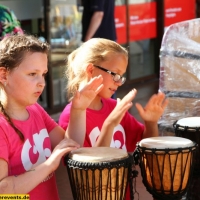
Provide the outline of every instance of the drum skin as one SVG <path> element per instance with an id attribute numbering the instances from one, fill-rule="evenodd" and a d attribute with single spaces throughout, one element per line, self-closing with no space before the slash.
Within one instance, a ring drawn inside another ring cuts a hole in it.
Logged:
<path id="1" fill-rule="evenodd" d="M 85 147 L 72 151 L 69 155 L 65 157 L 65 163 L 66 163 L 73 195 L 74 199 L 79 200 L 121 200 L 125 199 L 126 192 L 129 176 L 130 178 L 132 163 L 132 159 L 130 155 L 126 151 L 119 149 L 107 147 Z"/>

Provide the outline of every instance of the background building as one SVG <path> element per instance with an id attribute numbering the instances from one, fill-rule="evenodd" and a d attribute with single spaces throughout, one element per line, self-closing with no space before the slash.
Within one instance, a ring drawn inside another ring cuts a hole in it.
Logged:
<path id="1" fill-rule="evenodd" d="M 115 19 L 117 31 L 117 42 L 129 49 L 130 56 L 128 69 L 126 74 L 127 80 L 126 85 L 135 82 L 144 81 L 153 78 L 159 78 L 159 66 L 160 68 L 159 54 L 163 33 L 167 27 L 174 23 L 198 17 L 199 2 L 195 0 L 122 0 L 116 0 L 115 15 Z M 0 0 L 0 4 L 5 5 L 12 9 L 21 23 L 22 28 L 27 33 L 35 34 L 43 40 L 48 41 L 51 45 L 51 51 L 49 57 L 49 72 L 46 80 L 47 85 L 39 101 L 40 104 L 51 114 L 61 111 L 67 102 L 65 87 L 67 81 L 64 77 L 64 72 L 67 55 L 81 44 L 81 24 L 82 8 L 78 0 L 8 0 L 2 1 Z"/>

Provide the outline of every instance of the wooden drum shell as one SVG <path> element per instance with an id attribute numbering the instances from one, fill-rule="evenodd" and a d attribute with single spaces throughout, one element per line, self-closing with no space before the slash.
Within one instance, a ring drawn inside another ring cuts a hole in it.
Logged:
<path id="1" fill-rule="evenodd" d="M 69 154 L 65 159 L 66 164 L 71 186 L 74 199 L 79 200 L 123 200 L 125 197 L 129 178 L 131 175 L 132 164 L 133 160 L 131 155 L 127 154 L 124 150 L 107 147 L 91 147 L 89 148 L 81 148 L 76 152 L 75 150 L 73 154 Z M 84 154 L 88 154 L 88 151 L 91 151 L 89 156 L 90 158 L 84 158 Z M 94 151 L 102 151 L 102 153 L 105 157 L 97 155 L 99 154 Z M 111 158 L 106 158 L 108 153 L 111 152 Z M 113 151 L 116 152 L 115 156 L 111 159 Z M 96 159 L 95 156 L 103 159 L 91 160 L 91 158 Z M 77 159 L 76 157 L 77 153 L 82 159 Z M 118 154 L 118 153 L 122 152 L 122 155 Z"/>
<path id="2" fill-rule="evenodd" d="M 162 147 L 162 143 L 156 147 L 156 143 L 153 143 L 153 146 L 151 148 L 140 145 L 140 143 L 137 144 L 137 150 L 139 154 L 139 163 L 144 184 L 147 190 L 152 194 L 155 199 L 178 199 L 180 200 L 182 196 L 186 193 L 188 186 L 191 181 L 191 177 L 193 170 L 194 166 L 193 161 L 194 157 L 194 153 L 196 149 L 196 143 L 193 142 L 187 139 L 175 137 L 165 136 L 167 137 L 153 137 L 159 141 L 160 143 L 159 138 L 165 139 L 169 139 L 181 140 L 186 140 L 190 143 L 188 147 L 184 146 L 182 147 L 178 147 L 179 143 L 175 148 L 166 147 L 160 148 Z"/>

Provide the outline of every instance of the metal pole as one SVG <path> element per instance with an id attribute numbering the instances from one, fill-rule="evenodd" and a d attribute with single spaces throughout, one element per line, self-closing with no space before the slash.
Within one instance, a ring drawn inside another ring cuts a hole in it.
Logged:
<path id="1" fill-rule="evenodd" d="M 47 100 L 47 109 L 52 110 L 53 106 L 54 106 L 53 101 L 53 80 L 52 73 L 51 56 L 51 52 L 49 52 L 48 67 L 48 72 L 46 78 L 46 82 Z M 44 8 L 44 19 L 45 33 L 45 37 L 46 41 L 50 44 L 50 9 L 51 3 L 50 5 L 50 0 L 43 0 Z"/>
<path id="2" fill-rule="evenodd" d="M 130 22 L 129 17 L 130 19 L 129 12 L 129 0 L 125 0 L 126 10 L 126 26 L 127 24 L 126 28 L 127 26 L 126 33 L 127 41 L 127 45 L 129 49 L 128 48 L 129 57 L 129 61 L 130 59 L 130 42 L 129 38 L 130 28 Z M 131 71 L 130 69 L 131 65 L 130 67 L 130 62 L 128 62 L 127 72 L 126 74 L 127 80 L 130 80 L 130 73 Z"/>
<path id="3" fill-rule="evenodd" d="M 156 13 L 157 17 L 157 37 L 155 43 L 155 70 L 157 74 L 158 72 L 158 76 L 159 78 L 160 64 L 160 57 L 159 59 L 161 44 L 164 32 L 164 19 L 165 15 L 164 11 L 165 13 L 164 6 L 164 0 L 156 0 L 157 5 L 157 9 Z"/>

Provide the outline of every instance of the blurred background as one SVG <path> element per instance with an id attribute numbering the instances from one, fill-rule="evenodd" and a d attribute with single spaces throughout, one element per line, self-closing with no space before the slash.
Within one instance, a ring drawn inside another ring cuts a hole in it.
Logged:
<path id="1" fill-rule="evenodd" d="M 193 0 L 116 0 L 115 5 L 115 21 L 117 33 L 117 42 L 127 48 L 130 55 L 128 69 L 126 73 L 127 81 L 123 87 L 134 84 L 147 83 L 152 80 L 159 79 L 160 64 L 159 55 L 160 48 L 163 35 L 167 27 L 174 23 L 192 19 L 199 17 L 199 1 Z M 21 24 L 21 26 L 25 33 L 29 33 L 38 36 L 42 40 L 49 42 L 51 45 L 51 49 L 49 57 L 49 72 L 46 81 L 47 85 L 39 101 L 39 102 L 47 111 L 50 114 L 58 113 L 63 109 L 67 102 L 65 87 L 67 81 L 64 77 L 64 73 L 67 55 L 81 44 L 81 20 L 83 8 L 80 0 L 6 0 L 2 1 L 0 0 L 0 4 L 7 6 L 14 12 Z"/>
<path id="2" fill-rule="evenodd" d="M 139 91 L 134 101 L 145 105 L 152 94 L 157 93 L 159 85 L 160 71 L 160 51 L 163 35 L 168 27 L 175 23 L 193 19 L 200 17 L 200 0 L 115 0 L 115 22 L 117 34 L 117 42 L 126 47 L 129 51 L 129 62 L 126 74 L 127 80 L 123 86 L 118 89 L 116 96 L 121 98 L 134 87 Z M 81 45 L 81 21 L 83 8 L 80 0 L 0 0 L 0 4 L 8 7 L 14 12 L 21 25 L 22 30 L 26 33 L 33 34 L 38 37 L 43 41 L 47 41 L 51 46 L 51 50 L 49 54 L 49 64 L 48 62 L 49 71 L 45 81 L 47 85 L 39 101 L 39 102 L 52 117 L 57 121 L 60 113 L 68 101 L 65 88 L 67 80 L 65 79 L 64 74 L 66 63 L 67 55 Z M 61 200 L 67 199 L 72 200 L 72 195 L 67 174 L 66 167 L 61 163 L 59 167 L 56 171 L 56 176 L 59 193 Z M 139 172 L 139 176 L 136 181 L 137 191 L 141 200 L 149 200 L 153 198 L 146 190 L 142 182 L 141 176 Z M 141 120 L 135 107 L 131 107 L 130 111 L 140 122 Z M 138 198 L 136 193 L 136 200 Z"/>

